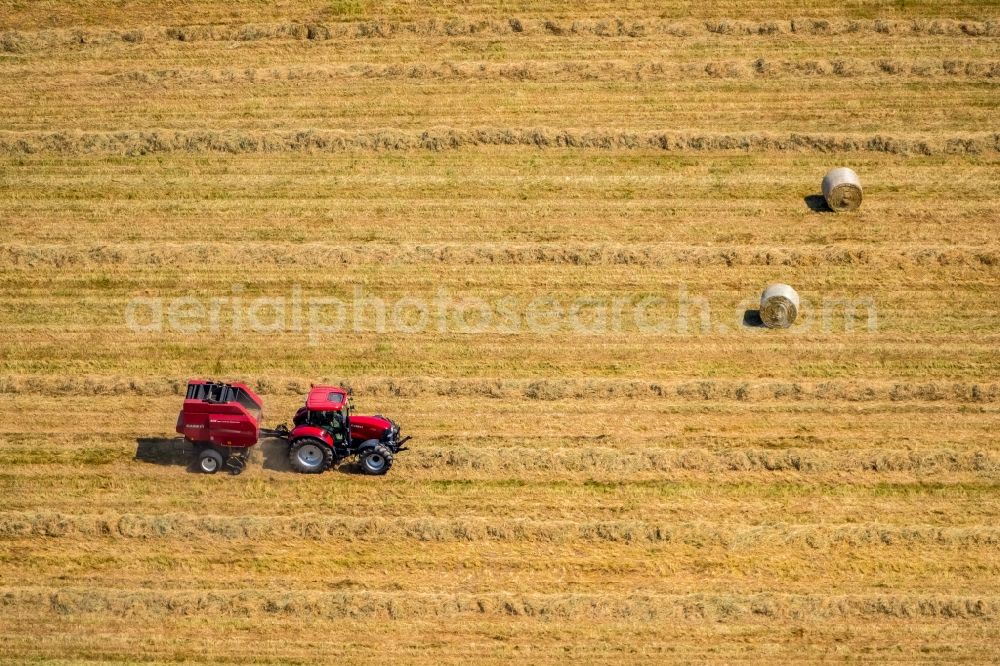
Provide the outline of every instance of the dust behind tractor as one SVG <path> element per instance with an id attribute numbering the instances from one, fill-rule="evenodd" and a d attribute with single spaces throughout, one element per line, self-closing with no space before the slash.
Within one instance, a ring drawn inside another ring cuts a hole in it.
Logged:
<path id="1" fill-rule="evenodd" d="M 290 466 L 297 472 L 311 474 L 321 473 L 348 459 L 356 459 L 363 473 L 382 476 L 391 468 L 396 454 L 407 449 L 404 445 L 411 437 L 400 437 L 400 427 L 390 419 L 380 415 L 370 416 L 353 414 L 351 391 L 337 386 L 316 386 L 311 389 L 304 405 L 295 414 L 291 431 L 285 424 L 273 429 L 262 428 L 262 399 L 244 384 L 191 380 L 188 385 L 184 402 L 175 429 L 195 446 L 198 470 L 210 474 L 225 468 L 236 475 L 244 470 L 251 449 L 261 437 L 279 438 L 287 441 Z"/>

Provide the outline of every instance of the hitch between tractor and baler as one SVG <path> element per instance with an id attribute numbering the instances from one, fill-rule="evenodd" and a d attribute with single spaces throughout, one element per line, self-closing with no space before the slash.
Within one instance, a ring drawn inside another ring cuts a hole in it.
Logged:
<path id="1" fill-rule="evenodd" d="M 260 428 L 259 431 L 261 437 L 275 438 L 280 439 L 287 439 L 291 432 L 286 424 L 281 424 L 273 429 L 265 428 Z"/>

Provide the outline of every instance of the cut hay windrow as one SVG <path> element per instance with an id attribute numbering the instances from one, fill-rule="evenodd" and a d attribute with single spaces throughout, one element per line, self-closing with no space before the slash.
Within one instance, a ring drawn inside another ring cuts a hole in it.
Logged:
<path id="1" fill-rule="evenodd" d="M 461 479 L 465 481 L 494 480 L 499 476 L 524 480 L 599 480 L 603 482 L 674 481 L 711 478 L 728 483 L 765 478 L 813 483 L 838 483 L 867 484 L 876 481 L 914 482 L 932 474 L 951 483 L 996 480 L 1000 471 L 1000 457 L 985 450 L 958 450 L 946 448 L 911 450 L 874 448 L 857 451 L 829 450 L 795 447 L 771 449 L 747 446 L 719 449 L 661 447 L 651 443 L 637 451 L 621 446 L 581 446 L 546 448 L 515 445 L 472 445 L 464 438 L 448 446 L 420 445 L 418 456 L 408 457 L 396 463 L 411 481 Z M 101 473 L 101 465 L 138 469 L 131 460 L 134 443 L 115 449 L 104 449 L 69 457 L 35 455 L 22 451 L 8 454 L 10 471 L 26 475 L 50 465 L 65 465 L 79 459 L 78 474 Z M 157 451 L 143 445 L 142 461 L 183 467 L 194 459 L 193 451 L 179 439 L 153 440 Z M 261 445 L 271 470 L 287 472 L 287 445 L 268 439 Z"/>
<path id="2" fill-rule="evenodd" d="M 160 88 L 173 86 L 246 84 L 251 85 L 268 85 L 276 82 L 321 83 L 356 80 L 435 81 L 604 81 L 676 81 L 701 78 L 820 77 L 852 78 L 865 77 L 939 77 L 981 79 L 1000 78 L 1000 60 L 929 59 L 894 59 L 772 60 L 758 58 L 751 60 L 721 60 L 694 62 L 606 60 L 533 61 L 411 62 L 386 64 L 374 63 L 256 68 L 164 68 L 135 70 L 111 73 L 95 72 L 96 81 L 87 85 L 92 88 L 144 85 Z M 57 70 L 48 76 L 61 76 Z"/>
<path id="3" fill-rule="evenodd" d="M 842 153 L 864 152 L 919 155 L 1000 153 L 1000 132 L 950 137 L 924 136 L 847 135 L 689 134 L 670 131 L 632 131 L 609 129 L 560 129 L 548 127 L 485 127 L 473 128 L 437 127 L 424 130 L 380 129 L 360 132 L 312 129 L 277 131 L 200 130 L 172 130 L 158 129 L 105 132 L 83 131 L 49 132 L 0 132 L 0 154 L 51 154 L 68 155 L 109 154 L 135 156 L 160 153 L 313 153 L 423 151 L 439 151 L 488 146 L 531 147 L 541 149 L 641 150 L 677 152 L 739 152 L 746 153 L 769 152 Z"/>
<path id="4" fill-rule="evenodd" d="M 150 433 L 90 430 L 83 432 L 68 430 L 50 432 L 46 439 L 50 446 L 43 452 L 34 447 L 36 438 L 32 430 L 7 431 L 0 436 L 0 457 L 11 466 L 68 465 L 92 466 L 124 464 L 134 460 L 186 467 L 192 463 L 194 447 L 170 432 L 154 437 Z M 659 435 L 648 439 L 648 446 L 655 449 L 706 452 L 811 450 L 815 452 L 855 450 L 859 435 L 849 431 L 826 435 L 802 435 L 790 430 L 780 435 L 766 430 L 750 434 L 684 433 Z M 608 433 L 576 429 L 570 432 L 536 434 L 529 436 L 484 429 L 482 434 L 456 436 L 445 431 L 420 432 L 420 449 L 446 455 L 462 442 L 471 449 L 490 451 L 503 448 L 531 446 L 539 450 L 556 451 L 597 446 L 621 451 L 630 447 L 631 437 L 615 437 Z M 981 429 L 976 428 L 975 417 L 965 417 L 967 428 L 943 442 L 941 430 L 922 429 L 906 436 L 906 452 L 916 458 L 935 459 L 966 463 L 965 472 L 983 472 L 995 466 L 990 455 L 982 446 Z M 867 419 L 890 411 L 858 410 L 848 403 L 825 409 L 815 404 L 809 408 L 787 405 L 774 405 L 768 412 L 782 418 L 794 419 L 803 414 L 814 414 L 825 422 L 836 422 L 846 414 L 862 412 Z M 251 463 L 267 469 L 285 470 L 285 444 L 279 440 L 264 439 L 259 450 L 252 453 Z M 956 411 L 947 406 L 942 409 L 925 409 L 915 405 L 896 413 L 907 413 L 910 420 L 933 425 L 941 417 L 955 416 Z M 741 406 L 712 404 L 713 416 L 741 415 Z M 693 403 L 670 412 L 697 418 L 708 410 Z M 901 457 L 901 449 L 880 449 L 880 456 Z M 174 410 L 168 407 L 152 413 L 171 415 Z M 906 433 L 906 426 L 896 424 L 895 431 Z M 871 467 L 886 467 L 884 458 Z M 494 420 L 501 419 L 492 409 Z"/>
<path id="5" fill-rule="evenodd" d="M 799 547 L 808 551 L 841 548 L 914 548 L 990 547 L 1000 545 L 1000 527 L 989 525 L 956 526 L 857 524 L 792 524 L 736 525 L 712 523 L 655 523 L 633 520 L 582 521 L 493 518 L 474 516 L 434 518 L 358 517 L 311 514 L 291 516 L 230 516 L 182 513 L 158 514 L 65 514 L 50 512 L 0 513 L 0 539 L 47 538 L 85 538 L 180 540 L 289 540 L 355 542 L 371 542 L 404 540 L 426 542 L 522 542 L 562 544 L 582 543 L 659 544 L 704 549 L 751 550 L 778 547 Z"/>
<path id="6" fill-rule="evenodd" d="M 500 475 L 520 479 L 598 479 L 608 482 L 691 479 L 710 475 L 720 481 L 767 477 L 815 482 L 842 482 L 847 474 L 851 483 L 867 483 L 884 479 L 908 480 L 930 474 L 949 475 L 968 480 L 1000 480 L 1000 455 L 984 450 L 940 448 L 902 449 L 880 448 L 824 450 L 810 447 L 766 448 L 747 446 L 709 448 L 687 445 L 673 448 L 651 440 L 638 450 L 623 446 L 534 447 L 491 443 L 472 445 L 464 437 L 445 446 L 421 445 L 418 455 L 399 460 L 408 477 L 417 480 L 454 479 L 491 480 Z M 158 450 L 144 449 L 146 462 L 182 464 L 193 459 L 193 452 L 180 439 L 154 440 Z M 113 464 L 119 467 L 131 465 L 131 448 L 99 449 L 69 460 L 86 459 L 88 463 L 74 463 L 81 469 L 95 469 L 95 465 Z M 12 453 L 10 468 L 27 474 L 29 468 L 66 464 L 57 458 L 52 462 L 43 455 L 24 458 Z M 263 445 L 271 469 L 286 470 L 287 449 L 281 444 L 267 440 Z M 93 461 L 86 456 L 93 452 Z"/>
<path id="7" fill-rule="evenodd" d="M 217 378 L 246 382 L 262 395 L 305 395 L 314 382 L 351 386 L 359 393 L 376 397 L 419 397 L 423 396 L 488 398 L 503 400 L 549 401 L 591 399 L 661 399 L 665 402 L 724 402 L 757 403 L 763 402 L 828 403 L 928 402 L 986 404 L 1000 402 L 1000 383 L 956 381 L 920 382 L 853 380 L 805 381 L 777 380 L 739 380 L 651 381 L 632 379 L 454 379 L 427 377 L 391 378 L 358 376 L 344 377 L 318 375 L 313 377 L 235 377 Z M 60 396 L 93 395 L 120 396 L 183 396 L 188 378 L 152 377 L 17 375 L 0 375 L 0 395 L 37 395 Z"/>
<path id="8" fill-rule="evenodd" d="M 1000 36 L 1000 21 L 991 20 L 981 21 L 948 19 L 874 20 L 829 19 L 804 17 L 760 22 L 725 19 L 677 21 L 641 18 L 634 19 L 612 18 L 599 19 L 525 18 L 517 17 L 489 18 L 455 16 L 450 18 L 415 21 L 374 20 L 339 22 L 305 21 L 216 25 L 198 24 L 111 29 L 83 27 L 31 31 L 11 30 L 0 33 L 0 52 L 17 53 L 44 49 L 102 47 L 118 44 L 126 47 L 143 43 L 224 41 L 229 42 L 290 41 L 321 43 L 329 41 L 438 38 L 464 38 L 495 39 L 504 37 L 560 39 L 639 39 L 656 37 L 674 40 L 737 37 L 767 40 L 779 35 L 826 38 L 835 36 L 890 35 L 896 38 L 931 36 L 942 38 L 986 38 Z"/>
<path id="9" fill-rule="evenodd" d="M 615 243 L 370 243 L 202 242 L 194 241 L 186 243 L 171 242 L 153 243 L 49 244 L 0 243 L 0 269 L 64 269 L 71 271 L 90 266 L 122 266 L 134 270 L 144 267 L 202 267 L 212 262 L 236 266 L 243 265 L 284 267 L 295 266 L 313 267 L 315 255 L 323 255 L 325 265 L 347 266 L 368 264 L 373 253 L 384 263 L 411 267 L 418 264 L 483 265 L 662 266 L 769 266 L 792 267 L 825 266 L 870 266 L 901 271 L 914 267 L 942 267 L 965 266 L 993 272 L 1000 263 L 1000 248 L 988 246 L 911 246 L 874 248 L 866 245 L 790 246 L 713 246 L 647 243 L 640 246 Z"/>
<path id="10" fill-rule="evenodd" d="M 1000 611 L 1000 598 L 994 595 L 882 594 L 831 595 L 815 594 L 695 594 L 665 595 L 634 593 L 526 594 L 504 593 L 432 593 L 408 591 L 273 592 L 256 589 L 228 590 L 160 590 L 63 587 L 6 587 L 0 588 L 0 612 L 68 619 L 74 616 L 151 617 L 191 616 L 261 618 L 268 616 L 307 617 L 322 619 L 375 618 L 399 620 L 484 618 L 509 619 L 628 621 L 709 621 L 722 624 L 828 620 L 862 620 L 889 619 L 920 622 L 994 622 Z"/>
<path id="11" fill-rule="evenodd" d="M 872 448 L 861 451 L 827 451 L 802 448 L 760 449 L 745 447 L 723 450 L 688 448 L 645 448 L 626 453 L 619 448 L 587 447 L 540 449 L 525 447 L 484 447 L 466 448 L 455 446 L 441 448 L 421 447 L 419 456 L 404 463 L 413 470 L 460 471 L 467 476 L 505 474 L 548 476 L 553 474 L 586 473 L 603 478 L 628 478 L 645 474 L 715 473 L 729 475 L 771 473 L 790 474 L 798 476 L 825 475 L 837 472 L 873 475 L 901 473 L 965 473 L 994 478 L 1000 469 L 1000 457 L 985 451 L 970 452 L 941 449 L 934 451 L 915 451 Z"/>

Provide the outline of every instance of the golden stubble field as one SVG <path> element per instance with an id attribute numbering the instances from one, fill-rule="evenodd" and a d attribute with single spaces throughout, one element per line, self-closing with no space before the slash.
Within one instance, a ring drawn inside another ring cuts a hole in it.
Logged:
<path id="1" fill-rule="evenodd" d="M 1000 628 L 1000 299 L 1000 198 L 1000 13 L 991 2 L 535 2 L 207 1 L 0 1 L 0 660 L 7 662 L 539 662 L 996 660 Z M 388 413 L 416 438 L 387 477 L 291 474 L 279 443 L 265 442 L 242 477 L 193 475 L 172 432 L 185 382 L 191 376 L 244 379 L 263 392 L 268 426 L 289 418 L 313 380 L 349 383 L 360 411 Z M 742 318 L 765 283 L 792 283 L 809 305 L 789 332 L 745 327 Z M 866 186 L 866 202 L 856 214 L 825 213 L 815 197 L 827 167 L 854 167 Z M 540 298 L 553 318 L 534 321 Z M 347 304 L 339 331 L 335 301 Z"/>

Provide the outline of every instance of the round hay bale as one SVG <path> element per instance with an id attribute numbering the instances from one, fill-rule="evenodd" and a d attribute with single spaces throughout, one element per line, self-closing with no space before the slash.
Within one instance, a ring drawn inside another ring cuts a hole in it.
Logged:
<path id="1" fill-rule="evenodd" d="M 760 306 L 760 317 L 763 325 L 769 328 L 789 328 L 797 317 L 800 305 L 800 300 L 796 291 L 788 285 L 779 283 L 769 285 L 762 291 Z"/>
<path id="2" fill-rule="evenodd" d="M 849 168 L 843 167 L 831 169 L 824 177 L 822 183 L 822 194 L 828 205 L 834 212 L 840 212 L 856 210 L 861 205 L 863 194 L 861 183 L 856 173 Z"/>

